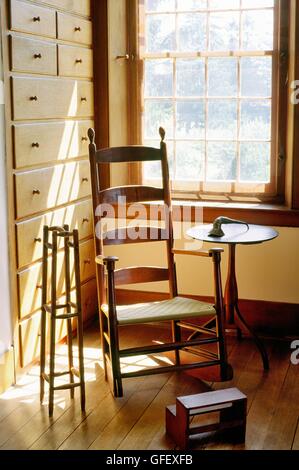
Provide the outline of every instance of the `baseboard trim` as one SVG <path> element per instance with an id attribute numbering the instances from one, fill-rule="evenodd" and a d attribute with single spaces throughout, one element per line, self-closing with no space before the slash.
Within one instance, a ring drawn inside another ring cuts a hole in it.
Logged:
<path id="1" fill-rule="evenodd" d="M 12 348 L 9 351 L 5 352 L 3 356 L 0 359 L 0 394 L 1 394 L 7 390 L 15 381 L 14 355 L 14 352 Z"/>
<path id="2" fill-rule="evenodd" d="M 247 322 L 258 332 L 264 336 L 279 337 L 294 337 L 299 336 L 299 304 L 253 300 L 240 299 L 239 304 L 240 309 Z M 117 302 L 120 304 L 144 302 L 163 300 L 168 299 L 168 294 L 159 292 L 153 292 L 121 289 L 117 289 Z M 208 296 L 199 296 L 187 295 L 185 296 L 193 299 L 213 303 L 214 299 Z"/>

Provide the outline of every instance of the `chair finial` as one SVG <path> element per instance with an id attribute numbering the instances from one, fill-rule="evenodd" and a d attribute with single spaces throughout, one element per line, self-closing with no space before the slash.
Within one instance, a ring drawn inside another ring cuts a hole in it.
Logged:
<path id="1" fill-rule="evenodd" d="M 161 141 L 164 142 L 165 137 L 166 133 L 164 129 L 165 128 L 160 127 L 159 130 L 160 138 L 161 136 Z"/>
<path id="2" fill-rule="evenodd" d="M 90 144 L 95 144 L 95 132 L 93 128 L 89 128 L 88 131 L 88 135 L 90 142 Z"/>

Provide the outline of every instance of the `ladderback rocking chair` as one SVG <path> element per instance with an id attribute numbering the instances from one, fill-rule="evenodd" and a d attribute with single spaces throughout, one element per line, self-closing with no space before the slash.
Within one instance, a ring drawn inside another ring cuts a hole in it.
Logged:
<path id="1" fill-rule="evenodd" d="M 178 250 L 173 249 L 173 228 L 168 164 L 164 130 L 160 128 L 161 143 L 159 149 L 142 146 L 130 146 L 97 150 L 95 143 L 95 132 L 90 128 L 88 132 L 90 142 L 89 149 L 94 219 L 98 293 L 101 337 L 105 376 L 110 383 L 115 398 L 123 396 L 122 378 L 169 372 L 178 370 L 217 366 L 220 371 L 220 380 L 229 380 L 232 376 L 232 370 L 227 360 L 224 326 L 224 307 L 223 303 L 220 266 L 222 249 L 198 250 L 191 253 L 197 256 L 209 257 L 213 260 L 215 288 L 215 305 L 178 296 L 176 273 L 174 259 L 175 254 L 190 254 L 190 251 Z M 103 245 L 119 245 L 125 243 L 144 243 L 154 241 L 150 238 L 151 228 L 147 226 L 142 227 L 138 226 L 139 238 L 130 237 L 129 228 L 125 227 L 103 232 L 99 207 L 104 204 L 117 204 L 119 198 L 125 197 L 127 204 L 154 201 L 162 201 L 165 212 L 164 228 L 155 228 L 155 240 L 166 243 L 168 267 L 137 266 L 120 269 L 115 269 L 118 258 L 113 256 L 104 257 Z M 123 162 L 143 162 L 146 161 L 157 161 L 161 163 L 163 183 L 163 188 L 135 185 L 101 189 L 99 185 L 101 165 Z M 172 325 L 172 342 L 153 344 L 147 346 L 119 349 L 119 326 L 147 323 L 168 322 Z M 117 306 L 115 287 L 120 285 L 152 282 L 156 281 L 169 281 L 169 300 L 122 306 Z M 121 372 L 121 358 L 164 353 L 174 351 L 173 362 L 169 364 L 131 372 Z M 206 317 L 215 319 L 215 330 L 192 323 L 192 319 Z M 186 363 L 180 359 L 180 351 L 186 351 L 193 355 L 193 361 Z M 218 352 L 213 352 L 209 349 L 203 349 L 203 346 L 216 342 Z M 191 330 L 192 334 L 187 339 L 182 336 L 182 330 Z"/>

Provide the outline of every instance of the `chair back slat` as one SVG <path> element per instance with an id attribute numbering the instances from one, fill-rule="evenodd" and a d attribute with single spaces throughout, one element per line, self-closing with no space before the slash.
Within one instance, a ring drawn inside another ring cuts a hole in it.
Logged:
<path id="1" fill-rule="evenodd" d="M 153 201 L 164 201 L 164 189 L 150 186 L 141 186 L 137 185 L 135 186 L 130 186 L 116 187 L 110 188 L 100 191 L 99 195 L 101 204 L 107 203 L 110 204 L 116 204 L 119 202 L 119 198 L 126 198 L 126 203 L 144 202 Z"/>
<path id="2" fill-rule="evenodd" d="M 164 241 L 168 239 L 168 231 L 162 228 L 150 226 L 145 227 L 141 227 L 125 227 L 111 230 L 106 232 L 102 234 L 103 240 L 103 244 L 106 246 L 128 244 L 135 244 L 140 243 L 160 241 Z"/>
<path id="3" fill-rule="evenodd" d="M 117 147 L 98 150 L 96 152 L 96 163 L 120 163 L 131 162 L 154 161 L 161 161 L 161 154 L 160 149 L 150 147 L 138 146 L 128 146 L 124 147 Z"/>
<path id="4" fill-rule="evenodd" d="M 167 268 L 157 267 L 141 266 L 133 267 L 115 270 L 114 280 L 116 285 L 121 285 L 142 283 L 162 281 L 169 281 L 169 272 Z"/>

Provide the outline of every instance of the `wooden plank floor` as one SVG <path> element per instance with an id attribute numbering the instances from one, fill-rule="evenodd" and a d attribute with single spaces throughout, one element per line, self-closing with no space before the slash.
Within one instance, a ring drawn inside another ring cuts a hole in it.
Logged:
<path id="1" fill-rule="evenodd" d="M 48 418 L 47 401 L 41 406 L 39 402 L 39 366 L 34 366 L 19 382 L 0 397 L 0 449 L 20 450 L 25 449 L 56 449 L 127 450 L 162 449 L 169 450 L 175 448 L 173 443 L 165 434 L 165 406 L 174 403 L 176 396 L 197 393 L 209 390 L 236 386 L 248 396 L 248 416 L 246 441 L 245 445 L 235 445 L 223 437 L 206 437 L 192 444 L 192 448 L 204 450 L 233 449 L 273 449 L 282 450 L 299 449 L 299 402 L 298 398 L 299 382 L 299 366 L 292 365 L 290 361 L 290 343 L 286 341 L 268 341 L 266 345 L 269 353 L 271 370 L 267 373 L 263 372 L 259 354 L 251 341 L 246 339 L 239 342 L 233 338 L 228 338 L 229 359 L 234 369 L 234 379 L 226 383 L 209 383 L 184 373 L 165 374 L 124 380 L 124 398 L 114 400 L 104 379 L 100 355 L 99 333 L 95 326 L 85 333 L 85 361 L 87 396 L 86 414 L 81 414 L 78 390 L 72 402 L 67 391 L 56 392 L 54 418 Z M 122 335 L 123 346 L 131 344 L 132 339 L 138 338 L 141 342 L 152 339 L 165 340 L 165 330 L 137 327 L 134 332 L 124 329 Z M 164 359 L 160 357 L 153 359 L 142 357 L 130 358 L 124 366 L 129 370 L 133 368 L 150 366 L 153 361 Z M 57 367 L 63 369 L 67 363 L 67 347 L 61 344 L 57 349 Z"/>

